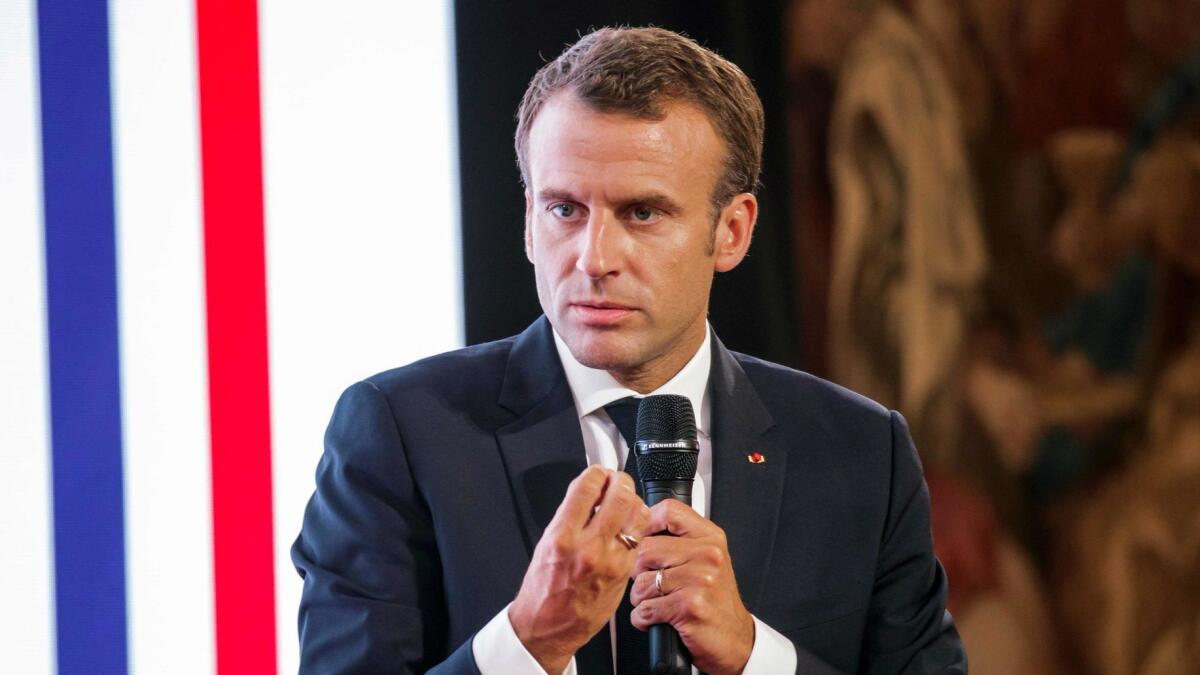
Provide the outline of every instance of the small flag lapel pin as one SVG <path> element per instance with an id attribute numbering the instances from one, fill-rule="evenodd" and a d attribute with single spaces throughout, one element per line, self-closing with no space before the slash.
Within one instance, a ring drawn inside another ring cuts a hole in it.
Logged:
<path id="1" fill-rule="evenodd" d="M 747 462 L 754 464 L 760 464 L 765 463 L 766 459 L 762 453 L 756 451 L 751 454 L 747 455 Z"/>

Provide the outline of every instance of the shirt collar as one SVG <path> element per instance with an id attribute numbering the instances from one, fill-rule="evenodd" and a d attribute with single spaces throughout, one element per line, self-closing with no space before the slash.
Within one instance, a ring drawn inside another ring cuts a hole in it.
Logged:
<path id="1" fill-rule="evenodd" d="M 644 396 L 622 385 L 605 370 L 587 367 L 576 360 L 563 340 L 556 331 L 553 331 L 555 343 L 580 419 L 599 410 L 610 403 L 629 396 L 643 397 Z M 670 380 L 648 395 L 673 394 L 686 396 L 691 402 L 699 433 L 709 436 L 709 428 L 705 405 L 708 394 L 708 383 L 711 366 L 711 327 L 706 327 L 705 336 L 695 355 Z"/>

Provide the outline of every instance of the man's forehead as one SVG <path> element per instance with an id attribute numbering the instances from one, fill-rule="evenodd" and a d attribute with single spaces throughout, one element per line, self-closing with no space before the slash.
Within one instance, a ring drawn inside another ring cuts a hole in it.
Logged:
<path id="1" fill-rule="evenodd" d="M 529 158 L 532 177 L 539 184 L 538 178 L 577 172 L 589 174 L 607 171 L 651 175 L 674 172 L 680 169 L 698 171 L 701 175 L 717 173 L 722 155 L 722 144 L 706 114 L 696 106 L 685 102 L 675 102 L 664 105 L 662 119 L 648 119 L 621 112 L 600 111 L 572 94 L 563 92 L 551 98 L 535 120 L 529 138 Z"/>

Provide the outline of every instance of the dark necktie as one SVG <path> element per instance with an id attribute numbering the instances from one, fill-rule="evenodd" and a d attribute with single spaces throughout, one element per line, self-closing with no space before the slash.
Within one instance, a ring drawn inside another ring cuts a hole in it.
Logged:
<path id="1" fill-rule="evenodd" d="M 615 615 L 616 623 L 616 644 L 617 650 L 616 673 L 620 675 L 648 673 L 648 638 L 646 634 L 633 627 L 630 620 L 632 606 L 629 599 L 629 585 Z M 614 422 L 629 448 L 625 469 L 632 476 L 639 495 L 642 491 L 638 475 L 633 439 L 636 433 L 636 418 L 639 398 L 627 397 L 605 406 L 605 410 Z M 581 675 L 611 673 L 613 665 L 609 630 L 606 626 L 576 653 L 576 664 Z"/>
<path id="2" fill-rule="evenodd" d="M 634 447 L 635 441 L 637 412 L 640 399 L 631 396 L 618 400 L 604 407 L 606 411 L 617 427 L 628 448 L 624 469 L 633 478 L 636 489 L 640 496 L 642 492 L 642 487 L 640 483 Z"/>
<path id="3" fill-rule="evenodd" d="M 617 674 L 621 675 L 647 673 L 649 664 L 648 647 L 648 634 L 641 631 L 632 625 L 630 618 L 632 607 L 629 597 L 631 582 L 627 587 L 623 600 L 616 613 Z M 632 476 L 638 493 L 642 495 L 642 486 L 639 479 L 635 452 L 637 411 L 640 400 L 632 396 L 624 398 L 605 406 L 605 410 L 616 425 L 628 448 L 624 470 Z"/>

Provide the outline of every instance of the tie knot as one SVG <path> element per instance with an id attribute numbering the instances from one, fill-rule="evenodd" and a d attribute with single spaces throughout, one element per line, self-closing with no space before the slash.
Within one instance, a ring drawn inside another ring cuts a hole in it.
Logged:
<path id="1" fill-rule="evenodd" d="M 604 408 L 617 427 L 628 448 L 624 468 L 633 477 L 637 490 L 641 495 L 641 486 L 638 479 L 637 463 L 635 457 L 636 429 L 638 407 L 641 399 L 629 396 L 609 404 Z"/>
<path id="2" fill-rule="evenodd" d="M 627 446 L 632 450 L 636 439 L 636 424 L 638 407 L 641 400 L 633 396 L 627 396 L 603 407 L 617 427 Z"/>

